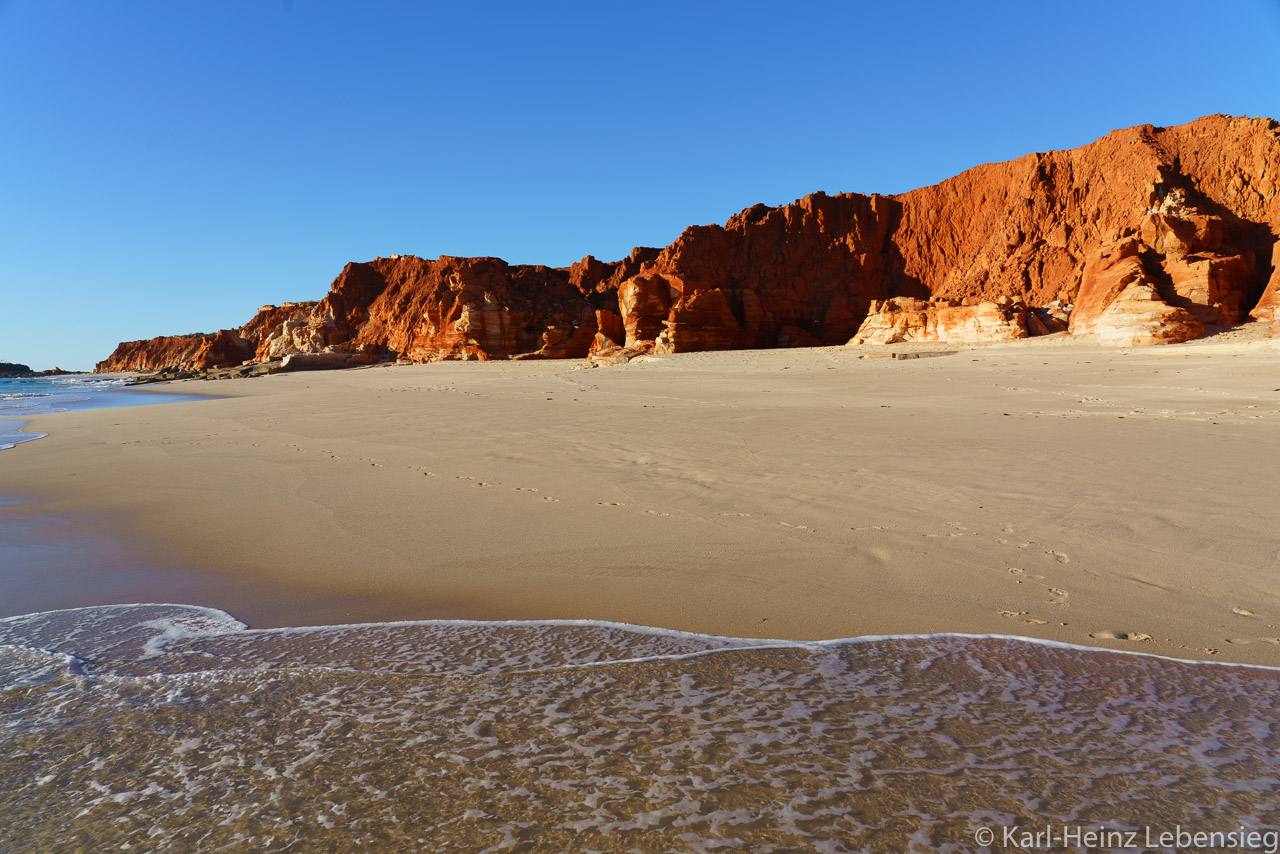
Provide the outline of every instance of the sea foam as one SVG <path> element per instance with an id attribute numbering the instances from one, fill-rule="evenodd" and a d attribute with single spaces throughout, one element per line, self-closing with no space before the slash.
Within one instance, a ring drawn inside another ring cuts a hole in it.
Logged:
<path id="1" fill-rule="evenodd" d="M 129 605 L 50 612 L 0 620 L 4 715 L 0 720 L 1 811 L 18 819 L 0 834 L 3 850 L 91 850 L 141 844 L 145 850 L 599 850 L 781 851 L 974 850 L 975 827 L 1081 821 L 1126 830 L 1162 822 L 1205 829 L 1276 823 L 1279 677 L 1273 669 L 1186 662 L 999 636 L 944 635 L 856 638 L 816 642 L 729 638 L 591 621 L 498 622 L 438 621 L 257 630 L 215 609 L 176 605 Z"/>

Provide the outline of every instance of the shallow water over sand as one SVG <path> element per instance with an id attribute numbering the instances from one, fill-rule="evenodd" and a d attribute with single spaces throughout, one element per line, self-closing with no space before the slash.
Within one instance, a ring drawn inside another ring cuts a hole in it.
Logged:
<path id="1" fill-rule="evenodd" d="M 98 607 L 0 620 L 0 802 L 2 850 L 280 851 L 454 850 L 463 851 L 973 851 L 978 826 L 1070 824 L 1112 827 L 1274 828 L 1280 824 L 1280 672 L 1185 662 L 992 637 L 935 636 L 800 643 L 701 636 L 606 623 L 410 623 L 254 631 L 214 609 L 156 605 Z"/>
<path id="2" fill-rule="evenodd" d="M 144 392 L 126 389 L 127 378 L 118 376 L 82 375 L 68 376 L 0 379 L 0 450 L 7 450 L 19 443 L 45 437 L 47 434 L 22 430 L 26 422 L 18 419 L 57 413 L 200 400 L 203 396 L 172 392 Z"/>

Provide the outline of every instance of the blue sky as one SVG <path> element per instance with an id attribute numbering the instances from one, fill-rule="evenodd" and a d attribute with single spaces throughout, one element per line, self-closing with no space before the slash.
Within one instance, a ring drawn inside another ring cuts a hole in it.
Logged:
<path id="1" fill-rule="evenodd" d="M 616 260 L 636 245 L 666 245 L 689 224 L 719 222 L 753 203 L 783 204 L 812 191 L 898 192 L 934 182 L 976 164 L 1084 144 L 1120 126 L 1181 123 L 1211 112 L 1280 117 L 1280 4 L 1274 0 L 1036 3 L 469 3 L 203 0 L 0 0 L 0 360 L 87 370 L 122 340 L 239 326 L 262 304 L 321 297 L 344 263 L 394 253 L 502 256 L 512 262 L 566 265 L 586 254 Z"/>

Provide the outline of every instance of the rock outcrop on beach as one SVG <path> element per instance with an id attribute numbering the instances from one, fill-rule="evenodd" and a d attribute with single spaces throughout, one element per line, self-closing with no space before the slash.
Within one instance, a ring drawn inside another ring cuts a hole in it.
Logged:
<path id="1" fill-rule="evenodd" d="M 1270 280 L 1262 297 L 1250 314 L 1255 319 L 1261 322 L 1270 324 L 1272 328 L 1271 335 L 1280 339 L 1280 263 L 1277 263 Z"/>
<path id="2" fill-rule="evenodd" d="M 756 204 L 719 225 L 692 226 L 665 249 L 638 248 L 618 263 L 586 258 L 566 268 L 508 264 L 500 259 L 396 256 L 347 265 L 321 301 L 265 307 L 243 327 L 209 336 L 181 336 L 122 344 L 97 370 L 194 369 L 280 360 L 291 354 L 346 353 L 327 361 L 347 365 L 387 359 L 591 358 L 612 363 L 640 353 L 907 341 L 982 342 L 1064 332 L 1124 346 L 1182 341 L 1251 318 L 1280 326 L 1280 251 L 1280 124 L 1272 120 L 1211 116 L 1169 129 L 1147 125 L 1116 131 L 1082 148 L 1029 155 L 1010 162 L 979 166 L 932 186 L 893 196 L 816 193 L 779 208 Z"/>
<path id="3" fill-rule="evenodd" d="M 906 297 L 898 297 L 880 302 L 872 301 L 867 318 L 849 344 L 890 344 L 902 342 L 928 342 L 971 343 L 1014 340 L 1029 337 L 1028 323 L 1035 323 L 1038 316 L 1020 300 L 1001 297 L 994 301 L 984 301 L 968 298 L 962 302 L 940 298 L 922 300 Z M 1037 327 L 1037 334 L 1048 334 L 1050 329 Z M 1046 308 L 1044 313 L 1052 323 L 1052 316 Z"/>

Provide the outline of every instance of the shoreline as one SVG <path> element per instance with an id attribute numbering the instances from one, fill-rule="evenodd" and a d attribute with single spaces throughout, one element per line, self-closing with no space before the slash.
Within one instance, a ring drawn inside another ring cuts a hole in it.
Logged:
<path id="1" fill-rule="evenodd" d="M 207 394 L 172 385 L 139 389 L 222 399 L 33 417 L 50 437 L 5 455 L 9 492 L 39 498 L 51 512 L 95 514 L 152 564 L 189 567 L 231 590 L 272 589 L 274 601 L 229 611 L 258 629 L 286 623 L 381 622 L 429 618 L 602 620 L 727 636 L 813 639 L 951 633 L 1003 635 L 1221 663 L 1280 665 L 1280 613 L 1265 536 L 1278 490 L 1249 459 L 1267 459 L 1280 440 L 1277 412 L 1263 349 L 1243 342 L 1134 351 L 1068 346 L 962 348 L 955 356 L 915 360 L 861 360 L 861 355 L 918 346 L 681 354 L 591 370 L 574 361 L 443 363 L 222 381 Z M 1118 476 L 1102 489 L 1105 472 L 1079 449 L 1103 451 Z"/>
<path id="2" fill-rule="evenodd" d="M 742 646 L 726 645 L 690 653 L 680 653 L 625 659 L 604 659 L 581 663 L 559 665 L 558 669 L 582 669 L 651 661 L 694 658 L 721 653 L 796 649 L 801 650 L 903 641 L 966 640 L 987 640 L 1020 642 L 1051 649 L 1135 657 L 1191 666 L 1212 666 L 1280 673 L 1280 665 L 1255 664 L 1224 660 L 1179 658 L 1141 650 L 1088 645 L 1014 634 L 946 632 L 872 635 L 808 640 L 765 637 L 734 637 L 605 620 L 579 619 L 524 619 L 490 620 L 446 617 L 411 620 L 260 627 L 250 625 L 232 613 L 196 603 L 124 602 L 107 605 L 91 605 L 2 616 L 0 622 L 19 621 L 77 611 L 92 611 L 111 608 L 197 609 L 219 611 L 237 625 L 224 632 L 182 634 L 182 640 L 239 635 L 257 635 L 341 632 L 353 630 L 440 627 L 484 628 L 595 628 L 614 629 L 645 635 L 686 638 L 695 640 L 740 642 Z"/>

